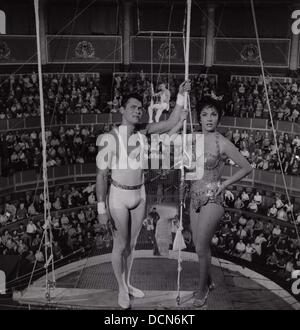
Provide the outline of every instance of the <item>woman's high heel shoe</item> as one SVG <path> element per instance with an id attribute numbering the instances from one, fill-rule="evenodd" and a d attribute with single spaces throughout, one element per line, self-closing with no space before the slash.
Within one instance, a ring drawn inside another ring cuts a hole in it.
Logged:
<path id="1" fill-rule="evenodd" d="M 123 291 L 119 291 L 118 298 L 118 305 L 123 309 L 129 309 L 131 307 L 130 302 L 130 300 L 128 292 Z"/>
<path id="2" fill-rule="evenodd" d="M 199 295 L 199 293 L 197 293 L 193 303 L 194 308 L 195 307 L 203 310 L 207 308 L 207 302 L 208 296 L 210 291 L 208 287 L 206 294 L 203 298 L 197 298 L 197 295 Z"/>

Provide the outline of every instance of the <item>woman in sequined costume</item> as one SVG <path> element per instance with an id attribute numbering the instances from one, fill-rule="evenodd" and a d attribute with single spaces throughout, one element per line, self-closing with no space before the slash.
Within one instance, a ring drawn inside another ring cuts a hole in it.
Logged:
<path id="1" fill-rule="evenodd" d="M 221 118 L 221 102 L 211 97 L 205 96 L 198 108 L 198 119 L 204 135 L 204 174 L 201 180 L 191 181 L 191 189 L 190 218 L 194 244 L 198 256 L 200 276 L 199 279 L 199 287 L 195 294 L 194 306 L 201 308 L 205 307 L 209 291 L 213 286 L 210 271 L 211 257 L 210 244 L 216 229 L 217 225 L 224 213 L 223 205 L 223 192 L 226 187 L 240 180 L 250 173 L 252 169 L 248 161 L 244 158 L 236 147 L 227 139 L 217 132 L 217 126 Z M 227 158 L 231 158 L 240 169 L 233 176 L 221 183 L 222 172 Z"/>

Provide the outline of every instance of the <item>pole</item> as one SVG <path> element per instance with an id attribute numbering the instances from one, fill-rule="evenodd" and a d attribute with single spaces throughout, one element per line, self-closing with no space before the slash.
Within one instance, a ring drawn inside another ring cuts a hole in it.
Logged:
<path id="1" fill-rule="evenodd" d="M 186 20 L 187 24 L 186 29 L 186 33 L 185 56 L 185 81 L 187 81 L 189 77 L 189 62 L 190 40 L 190 33 L 191 11 L 191 0 L 187 0 L 187 16 Z M 178 230 L 182 231 L 183 227 L 182 225 L 183 219 L 184 200 L 185 190 L 184 188 L 185 184 L 185 175 L 184 164 L 182 160 L 180 171 L 181 169 L 181 174 L 179 194 L 180 202 L 180 222 Z M 179 247 L 178 254 L 178 274 L 177 283 L 178 287 L 177 296 L 176 300 L 178 305 L 180 304 L 180 277 L 182 268 L 181 265 L 182 260 L 181 259 L 181 250 Z M 186 136 L 187 124 L 186 119 L 183 124 L 183 133 L 182 131 L 183 137 L 183 156 L 186 152 Z M 184 92 L 184 109 L 187 110 L 188 98 L 188 92 Z"/>
<path id="2" fill-rule="evenodd" d="M 42 79 L 41 49 L 40 42 L 40 31 L 39 8 L 39 0 L 34 0 L 35 15 L 36 31 L 37 49 L 38 69 L 39 94 L 40 98 L 40 116 L 42 139 L 42 151 L 43 161 L 42 168 L 43 172 L 44 192 L 44 218 L 45 224 L 44 228 L 45 250 L 45 256 L 46 262 L 45 266 L 46 272 L 46 297 L 49 302 L 50 300 L 50 288 L 48 278 L 48 248 L 50 243 L 50 250 L 52 253 L 52 249 L 51 232 L 50 235 L 50 241 L 49 243 L 48 229 L 51 230 L 50 223 L 51 217 L 49 218 L 50 214 L 49 205 L 49 195 L 47 173 L 47 157 L 46 148 L 45 129 L 44 106 L 43 88 Z M 50 259 L 52 256 L 50 254 Z"/>

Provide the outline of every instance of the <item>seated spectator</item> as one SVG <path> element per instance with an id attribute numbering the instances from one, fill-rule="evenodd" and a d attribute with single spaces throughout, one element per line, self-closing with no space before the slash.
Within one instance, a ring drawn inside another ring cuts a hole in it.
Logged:
<path id="1" fill-rule="evenodd" d="M 281 199 L 281 198 L 277 196 L 276 199 L 275 203 L 277 210 L 281 209 L 284 205 L 284 204 Z"/>
<path id="2" fill-rule="evenodd" d="M 277 256 L 275 252 L 271 252 L 273 253 L 267 258 L 266 264 L 271 267 L 272 270 L 275 271 L 277 270 L 277 268 L 279 261 Z"/>
<path id="3" fill-rule="evenodd" d="M 257 220 L 259 221 L 256 221 L 254 228 L 254 231 L 253 233 L 256 237 L 256 235 L 260 235 L 263 232 L 264 226 L 263 222 L 261 220 Z"/>
<path id="4" fill-rule="evenodd" d="M 33 202 L 29 205 L 28 210 L 29 217 L 30 216 L 34 215 L 38 214 L 38 213 L 35 207 L 34 202 Z"/>
<path id="5" fill-rule="evenodd" d="M 279 237 L 281 234 L 281 230 L 279 225 L 276 225 L 272 232 L 272 235 L 275 237 Z"/>
<path id="6" fill-rule="evenodd" d="M 286 280 L 289 281 L 291 280 L 291 277 L 294 270 L 294 266 L 293 259 L 291 258 L 289 258 L 286 263 L 285 271 L 286 273 Z"/>
<path id="7" fill-rule="evenodd" d="M 243 238 L 247 237 L 247 233 L 240 224 L 238 231 L 237 229 L 236 235 L 241 239 L 245 239 Z"/>
<path id="8" fill-rule="evenodd" d="M 3 226 L 5 226 L 7 223 L 9 218 L 8 217 L 5 211 L 3 209 L 0 213 L 0 227 Z"/>
<path id="9" fill-rule="evenodd" d="M 16 216 L 16 211 L 17 211 L 16 207 L 13 203 L 7 202 L 5 205 L 5 210 L 6 214 L 9 218 L 9 221 L 14 221 Z"/>
<path id="10" fill-rule="evenodd" d="M 220 233 L 221 236 L 222 234 L 222 237 L 226 238 L 230 233 L 230 229 L 227 223 L 221 228 Z"/>
<path id="11" fill-rule="evenodd" d="M 37 263 L 37 269 L 43 267 L 43 265 L 45 261 L 44 256 L 42 252 L 43 251 L 38 250 L 35 254 L 35 258 Z"/>
<path id="12" fill-rule="evenodd" d="M 58 210 L 62 209 L 60 198 L 61 197 L 56 197 L 55 201 L 52 206 L 54 206 L 52 207 L 56 210 Z"/>
<path id="13" fill-rule="evenodd" d="M 242 202 L 246 205 L 248 205 L 250 199 L 249 194 L 245 191 L 247 190 L 243 190 L 241 196 L 241 198 Z"/>
<path id="14" fill-rule="evenodd" d="M 82 192 L 84 195 L 89 196 L 93 191 L 94 193 L 95 187 L 95 183 L 93 186 L 91 182 L 90 182 L 87 187 L 84 188 Z"/>
<path id="15" fill-rule="evenodd" d="M 93 192 L 89 194 L 88 198 L 88 202 L 91 206 L 92 205 L 96 204 L 97 200 L 96 202 L 96 197 L 95 192 L 94 194 Z"/>
<path id="16" fill-rule="evenodd" d="M 242 209 L 244 207 L 244 203 L 242 201 L 240 197 L 238 197 L 234 203 L 234 208 L 237 209 Z"/>
<path id="17" fill-rule="evenodd" d="M 274 203 L 271 208 L 268 210 L 267 215 L 270 217 L 276 217 L 277 213 L 277 209 Z"/>
<path id="18" fill-rule="evenodd" d="M 232 218 L 230 212 L 225 211 L 223 218 L 223 222 L 226 223 L 230 224 L 232 220 Z"/>
<path id="19" fill-rule="evenodd" d="M 81 209 L 79 213 L 77 215 L 78 219 L 81 224 L 84 224 L 86 222 L 85 215 L 82 209 Z"/>
<path id="20" fill-rule="evenodd" d="M 262 243 L 263 245 L 266 241 L 267 243 L 267 239 L 265 238 L 263 233 L 260 233 L 255 239 L 254 243 L 252 247 L 255 249 L 257 254 L 260 255 L 262 254 Z"/>
<path id="21" fill-rule="evenodd" d="M 27 210 L 25 209 L 25 205 L 24 203 L 20 203 L 19 208 L 17 211 L 16 216 L 17 219 L 20 220 L 18 219 L 23 219 L 27 218 Z"/>
<path id="22" fill-rule="evenodd" d="M 67 229 L 69 224 L 69 220 L 65 213 L 63 213 L 61 219 L 61 224 L 63 228 Z"/>
<path id="23" fill-rule="evenodd" d="M 287 221 L 288 219 L 287 213 L 285 207 L 282 207 L 282 208 L 278 210 L 277 215 L 277 219 L 284 221 Z"/>
<path id="24" fill-rule="evenodd" d="M 241 215 L 238 222 L 239 222 L 239 224 L 243 227 L 246 225 L 247 221 L 247 219 L 242 215 Z"/>
<path id="25" fill-rule="evenodd" d="M 258 192 L 260 191 L 256 191 L 256 193 L 253 198 L 253 199 L 256 203 L 259 207 L 262 203 L 262 195 Z"/>
<path id="26" fill-rule="evenodd" d="M 245 228 L 246 232 L 249 233 L 253 233 L 254 229 L 255 223 L 254 219 L 250 218 L 247 222 Z"/>
<path id="27" fill-rule="evenodd" d="M 246 246 L 242 239 L 240 239 L 239 242 L 238 241 L 235 247 L 235 250 L 238 256 L 241 256 L 245 251 L 246 250 Z"/>
<path id="28" fill-rule="evenodd" d="M 225 203 L 227 207 L 232 207 L 234 203 L 234 200 L 235 198 L 233 194 L 230 190 L 226 189 L 225 190 L 224 195 Z"/>
<path id="29" fill-rule="evenodd" d="M 249 211 L 254 212 L 252 213 L 257 213 L 258 211 L 258 206 L 254 199 L 252 199 L 250 203 L 249 202 L 248 207 Z"/>
<path id="30" fill-rule="evenodd" d="M 241 255 L 241 258 L 250 262 L 252 261 L 252 255 L 256 252 L 254 248 L 251 246 L 249 242 L 248 242 L 245 248 L 245 252 Z"/>
<path id="31" fill-rule="evenodd" d="M 37 227 L 36 226 L 30 218 L 29 221 L 27 225 L 26 230 L 27 235 L 29 238 L 29 244 L 31 245 L 33 239 L 37 231 Z"/>
<path id="32" fill-rule="evenodd" d="M 219 242 L 219 239 L 217 235 L 215 233 L 214 235 L 211 242 L 212 246 L 213 247 L 217 247 Z"/>

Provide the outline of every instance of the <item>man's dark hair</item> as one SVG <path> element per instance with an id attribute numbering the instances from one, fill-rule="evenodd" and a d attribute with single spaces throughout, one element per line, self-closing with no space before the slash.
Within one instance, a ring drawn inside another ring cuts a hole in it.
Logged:
<path id="1" fill-rule="evenodd" d="M 125 108 L 129 99 L 133 98 L 138 100 L 139 101 L 143 104 L 143 100 L 141 96 L 139 94 L 135 93 L 130 93 L 132 94 L 128 94 L 123 97 L 121 104 L 121 106 Z"/>

